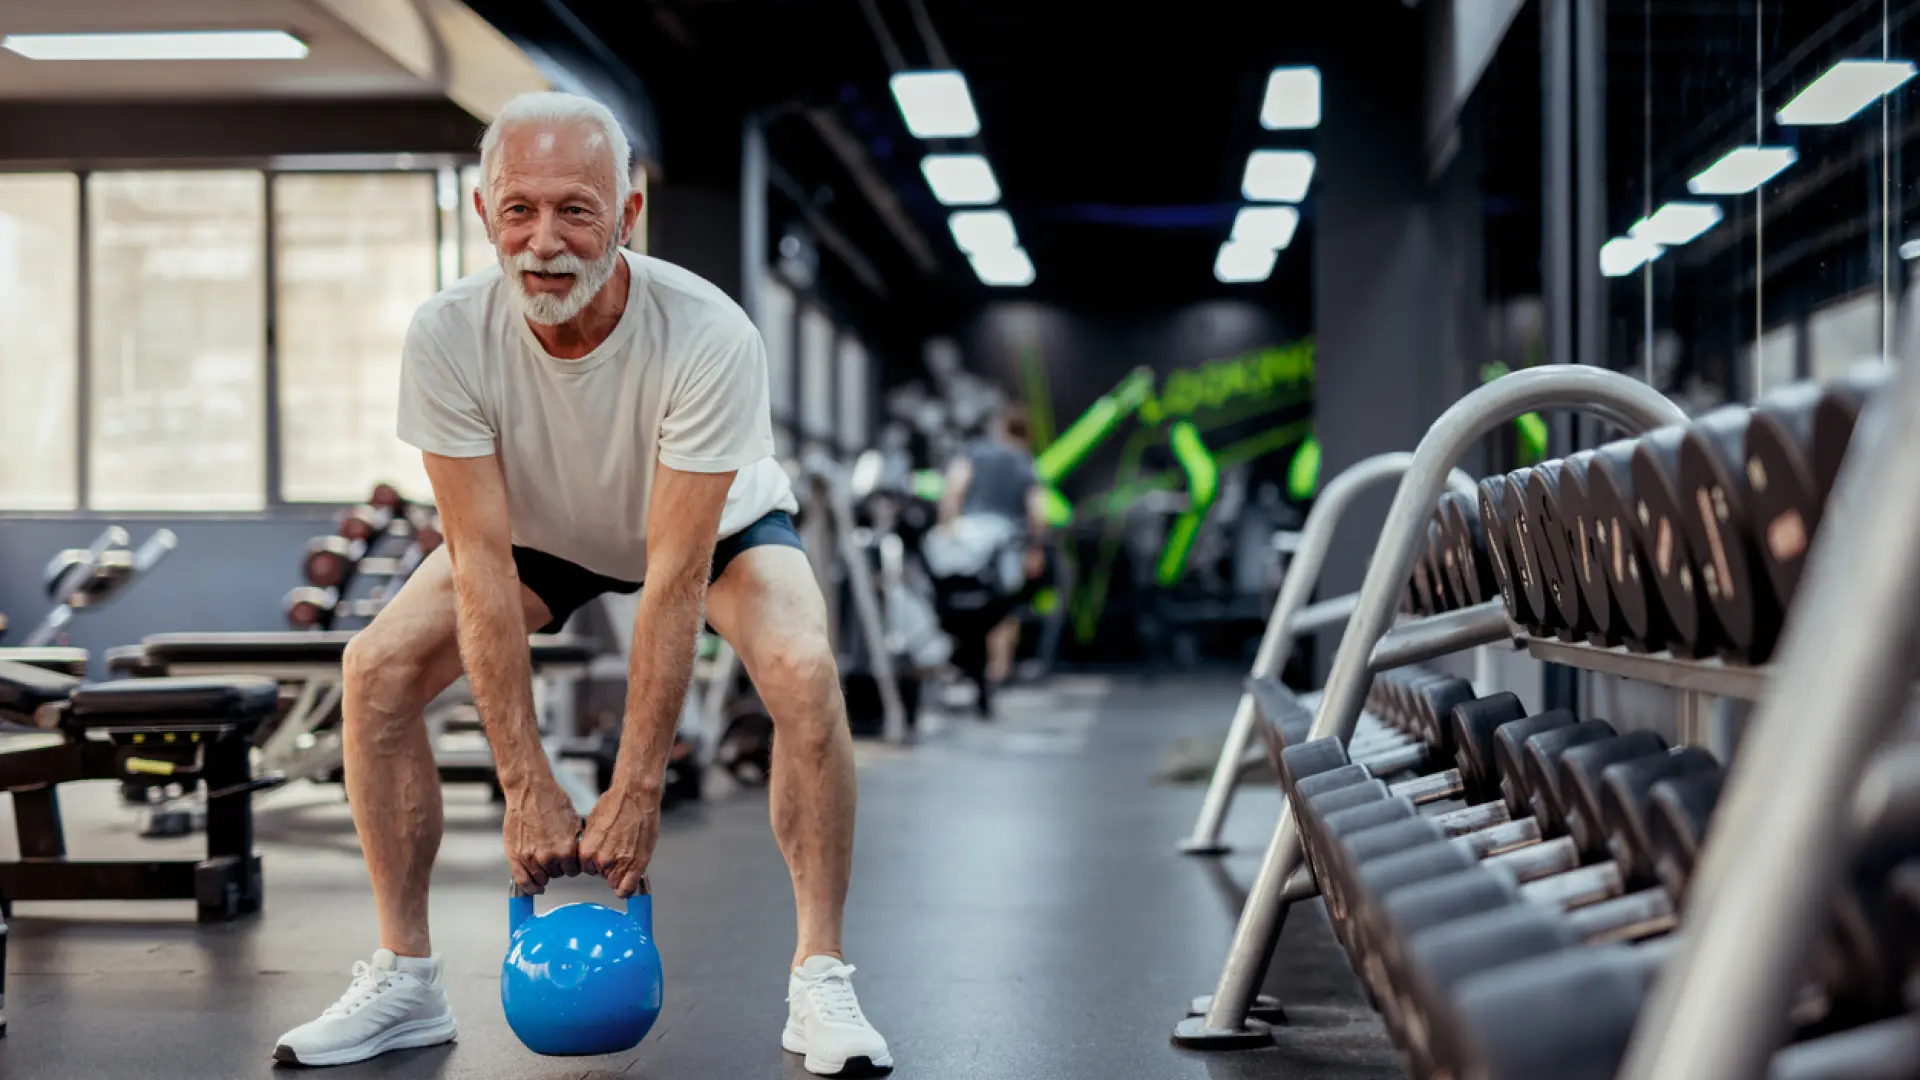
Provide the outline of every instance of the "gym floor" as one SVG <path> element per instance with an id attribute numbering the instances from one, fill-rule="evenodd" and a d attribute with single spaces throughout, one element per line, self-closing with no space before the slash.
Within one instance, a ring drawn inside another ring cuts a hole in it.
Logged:
<path id="1" fill-rule="evenodd" d="M 1228 838 L 1245 851 L 1214 864 L 1175 853 L 1199 803 L 1198 788 L 1155 785 L 1151 774 L 1177 738 L 1216 735 L 1231 714 L 1239 680 L 1225 675 L 1153 681 L 1068 677 L 1004 694 L 1002 724 L 957 723 L 910 751 L 863 743 L 857 864 L 848 914 L 849 955 L 866 1011 L 892 1044 L 899 1079 L 944 1078 L 1361 1080 L 1402 1075 L 1377 1019 L 1365 1004 L 1316 902 L 1293 913 L 1267 984 L 1292 1017 L 1277 1048 L 1207 1057 L 1172 1048 L 1168 1038 L 1180 1001 L 1210 989 L 1278 802 L 1269 786 L 1242 795 Z M 257 814 L 268 896 L 264 915 L 232 926 L 197 927 L 186 904 L 17 904 L 13 921 L 6 1003 L 11 1035 L 0 1042 L 0 1075 L 12 1080 L 210 1080 L 271 1075 L 274 1037 L 331 1003 L 373 947 L 373 909 L 348 811 L 336 788 L 277 792 Z M 808 1074 L 778 1046 L 793 928 L 790 884 L 768 828 L 765 795 L 744 790 L 668 814 L 654 864 L 657 929 L 667 969 L 666 1007 L 651 1035 L 632 1053 L 597 1059 L 544 1059 L 525 1051 L 505 1026 L 497 999 L 506 903 L 497 815 L 477 785 L 448 788 L 447 831 L 435 874 L 432 919 L 461 1033 L 456 1045 L 402 1053 L 319 1075 L 457 1080 L 597 1080 L 602 1077 L 799 1078 Z M 108 783 L 62 789 L 74 854 L 189 852 L 200 840 L 142 841 Z M 552 891 L 558 900 L 605 898 L 583 879 Z M 12 854 L 13 824 L 0 802 L 0 852 Z"/>

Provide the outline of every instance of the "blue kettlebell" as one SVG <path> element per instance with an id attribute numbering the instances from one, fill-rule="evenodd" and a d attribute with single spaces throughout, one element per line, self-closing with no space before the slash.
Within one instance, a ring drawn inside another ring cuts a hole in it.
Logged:
<path id="1" fill-rule="evenodd" d="M 509 893 L 509 948 L 502 965 L 501 1003 L 511 1029 L 532 1052 L 552 1056 L 604 1055 L 629 1050 L 644 1038 L 661 1012 L 663 992 L 662 962 L 652 936 L 652 903 L 644 878 L 638 894 L 628 899 L 625 913 L 596 903 L 568 903 L 535 917 L 533 899 L 514 888 Z"/>

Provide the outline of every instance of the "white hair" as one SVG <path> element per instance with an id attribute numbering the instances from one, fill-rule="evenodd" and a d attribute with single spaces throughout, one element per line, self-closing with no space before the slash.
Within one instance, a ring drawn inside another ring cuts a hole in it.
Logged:
<path id="1" fill-rule="evenodd" d="M 505 132 L 513 128 L 531 126 L 561 127 L 587 125 L 599 129 L 594 141 L 608 150 L 615 186 L 615 214 L 621 213 L 632 186 L 630 166 L 631 148 L 623 128 L 608 108 L 599 102 L 581 95 L 554 91 L 522 93 L 508 101 L 489 125 L 481 141 L 482 197 L 491 204 L 491 188 L 498 162 L 498 146 Z"/>

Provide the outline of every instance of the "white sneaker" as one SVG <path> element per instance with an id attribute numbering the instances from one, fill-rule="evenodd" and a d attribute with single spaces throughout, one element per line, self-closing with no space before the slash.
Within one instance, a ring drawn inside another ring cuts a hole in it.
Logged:
<path id="1" fill-rule="evenodd" d="M 272 1055 L 277 1062 L 307 1066 L 332 1066 L 362 1061 L 393 1050 L 433 1046 L 454 1040 L 457 1028 L 440 979 L 438 958 L 399 958 L 383 948 L 374 954 L 372 962 L 356 962 L 349 989 L 318 1018 L 282 1035 Z"/>
<path id="2" fill-rule="evenodd" d="M 805 1055 L 805 1068 L 813 1074 L 831 1076 L 869 1075 L 892 1069 L 893 1063 L 886 1042 L 865 1018 L 850 981 L 855 968 L 832 956 L 812 956 L 790 974 L 789 1017 L 782 1035 L 782 1046 L 788 1052 Z"/>

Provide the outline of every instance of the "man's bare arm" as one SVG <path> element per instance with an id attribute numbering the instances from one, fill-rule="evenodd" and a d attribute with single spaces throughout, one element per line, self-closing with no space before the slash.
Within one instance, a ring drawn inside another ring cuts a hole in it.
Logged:
<path id="1" fill-rule="evenodd" d="M 451 458 L 427 453 L 425 460 L 451 561 L 456 592 L 458 646 L 477 707 L 494 755 L 500 785 L 511 799 L 536 781 L 553 779 L 539 736 L 532 700 L 530 663 L 519 579 L 513 559 L 505 482 L 497 457 Z"/>
<path id="2" fill-rule="evenodd" d="M 972 477 L 972 463 L 966 456 L 955 456 L 946 473 L 938 509 L 938 521 L 942 524 L 950 523 L 960 515 Z"/>
<path id="3" fill-rule="evenodd" d="M 616 776 L 629 796 L 656 807 L 664 780 L 664 770 L 691 677 L 720 519 L 734 473 L 690 473 L 659 465 L 656 472 L 648 513 L 647 570 L 633 632 L 627 706 Z"/>

